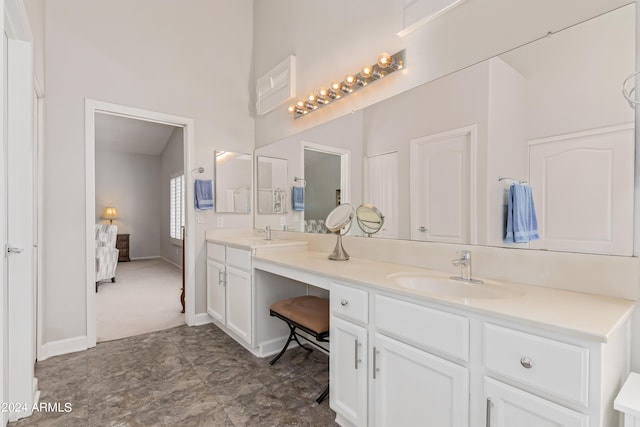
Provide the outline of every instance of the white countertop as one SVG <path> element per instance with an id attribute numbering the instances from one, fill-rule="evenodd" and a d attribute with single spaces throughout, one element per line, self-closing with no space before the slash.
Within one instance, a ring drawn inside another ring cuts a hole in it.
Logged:
<path id="1" fill-rule="evenodd" d="M 353 258 L 347 261 L 333 261 L 328 259 L 326 253 L 307 251 L 289 251 L 281 253 L 267 253 L 254 256 L 254 264 L 258 266 L 264 264 L 277 266 L 301 272 L 328 277 L 333 280 L 346 281 L 396 293 L 479 313 L 518 321 L 598 342 L 607 342 L 609 338 L 630 316 L 635 306 L 634 301 L 541 287 L 488 280 L 484 280 L 488 285 L 505 288 L 505 298 L 466 298 L 428 293 L 399 286 L 396 281 L 388 276 L 395 273 L 414 273 L 447 279 L 451 274 L 404 265 Z"/>
<path id="2" fill-rule="evenodd" d="M 238 248 L 247 250 L 265 248 L 282 248 L 299 246 L 300 247 L 306 247 L 308 243 L 300 241 L 277 239 L 266 240 L 265 236 L 243 236 L 239 237 L 207 235 L 206 240 L 209 242 Z"/>
<path id="3" fill-rule="evenodd" d="M 623 412 L 623 413 L 640 419 L 640 374 L 631 372 L 629 376 L 616 398 L 614 402 L 614 408 L 619 411 Z"/>

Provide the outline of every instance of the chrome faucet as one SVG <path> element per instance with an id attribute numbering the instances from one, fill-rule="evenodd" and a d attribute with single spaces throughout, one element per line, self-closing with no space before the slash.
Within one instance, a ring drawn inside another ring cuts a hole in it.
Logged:
<path id="1" fill-rule="evenodd" d="M 480 280 L 472 279 L 472 271 L 471 250 L 463 250 L 457 252 L 459 258 L 452 260 L 453 266 L 460 266 L 461 271 L 460 276 L 455 276 L 451 277 L 451 279 L 463 281 L 471 283 L 479 284 L 484 283 Z"/>
<path id="2" fill-rule="evenodd" d="M 266 240 L 268 241 L 272 240 L 271 231 L 271 227 L 270 225 L 266 225 L 264 229 L 259 229 L 258 232 L 264 232 L 266 236 L 265 239 Z"/>

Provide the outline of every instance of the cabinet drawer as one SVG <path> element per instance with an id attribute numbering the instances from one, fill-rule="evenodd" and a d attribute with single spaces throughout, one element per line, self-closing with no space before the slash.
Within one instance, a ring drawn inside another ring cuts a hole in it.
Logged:
<path id="1" fill-rule="evenodd" d="M 469 361 L 469 320 L 465 317 L 453 314 L 381 295 L 377 295 L 375 301 L 375 321 L 377 330 L 384 333 L 400 339 L 405 342 L 424 349 L 433 350 L 463 361 Z"/>
<path id="2" fill-rule="evenodd" d="M 494 325 L 485 324 L 485 364 L 487 369 L 529 386 L 535 387 L 545 393 L 572 401 L 588 407 L 588 387 L 589 353 L 587 349 L 542 337 Z"/>
<path id="3" fill-rule="evenodd" d="M 207 243 L 207 257 L 211 259 L 215 259 L 223 262 L 226 260 L 225 253 L 225 246 L 220 245 L 208 242 Z"/>
<path id="4" fill-rule="evenodd" d="M 227 253 L 226 251 L 227 259 L 227 263 L 238 268 L 246 270 L 251 270 L 251 253 L 250 251 L 227 247 Z"/>
<path id="5" fill-rule="evenodd" d="M 342 317 L 366 324 L 368 323 L 368 292 L 359 289 L 337 284 L 332 284 L 330 291 L 330 309 L 332 313 L 336 313 Z"/>

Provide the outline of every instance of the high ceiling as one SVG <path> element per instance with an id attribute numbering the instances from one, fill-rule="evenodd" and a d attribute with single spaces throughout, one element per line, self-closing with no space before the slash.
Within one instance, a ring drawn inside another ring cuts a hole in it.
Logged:
<path id="1" fill-rule="evenodd" d="M 148 155 L 160 155 L 163 151 L 173 132 L 178 127 L 108 114 L 101 113 L 97 113 L 95 119 L 95 138 L 96 150 L 115 151 Z"/>

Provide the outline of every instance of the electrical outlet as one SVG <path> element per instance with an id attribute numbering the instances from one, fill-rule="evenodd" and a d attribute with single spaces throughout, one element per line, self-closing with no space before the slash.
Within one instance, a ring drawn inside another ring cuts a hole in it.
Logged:
<path id="1" fill-rule="evenodd" d="M 281 216 L 280 219 L 280 224 L 281 226 L 285 226 L 286 224 L 286 218 L 285 216 Z"/>
<path id="2" fill-rule="evenodd" d="M 223 217 L 218 217 L 217 220 L 217 227 L 219 228 L 223 228 L 224 226 L 224 224 Z"/>

